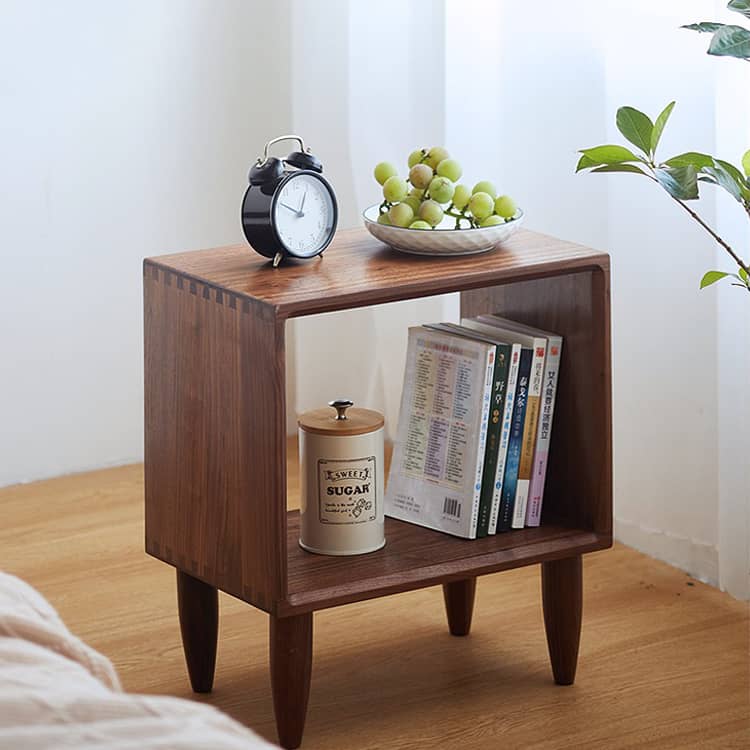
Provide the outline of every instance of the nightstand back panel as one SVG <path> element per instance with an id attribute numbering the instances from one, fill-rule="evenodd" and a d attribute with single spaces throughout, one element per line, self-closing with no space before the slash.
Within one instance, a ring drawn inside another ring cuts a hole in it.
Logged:
<path id="1" fill-rule="evenodd" d="M 270 612 L 286 595 L 286 522 L 284 328 L 268 305 L 243 298 L 146 263 L 144 267 L 146 548 L 149 553 L 214 586 Z"/>

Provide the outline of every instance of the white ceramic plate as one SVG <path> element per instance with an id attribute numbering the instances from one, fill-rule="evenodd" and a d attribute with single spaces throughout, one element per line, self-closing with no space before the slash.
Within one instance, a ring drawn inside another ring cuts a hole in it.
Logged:
<path id="1" fill-rule="evenodd" d="M 364 225 L 373 236 L 397 250 L 413 254 L 437 256 L 449 256 L 474 254 L 488 251 L 507 239 L 520 227 L 524 219 L 524 213 L 519 209 L 513 219 L 501 225 L 471 229 L 455 229 L 455 220 L 447 216 L 434 230 L 422 230 L 397 227 L 377 223 L 380 207 L 376 204 L 363 211 Z"/>

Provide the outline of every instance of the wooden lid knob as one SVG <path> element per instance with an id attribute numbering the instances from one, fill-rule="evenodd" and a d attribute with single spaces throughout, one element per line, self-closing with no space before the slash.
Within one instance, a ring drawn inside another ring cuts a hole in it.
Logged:
<path id="1" fill-rule="evenodd" d="M 384 425 L 384 416 L 377 411 L 353 406 L 353 401 L 349 399 L 336 399 L 329 402 L 328 406 L 306 412 L 299 416 L 298 423 L 300 429 L 310 433 L 324 434 L 341 436 L 350 435 L 366 434 L 381 429 Z M 335 408 L 335 414 L 330 410 Z"/>

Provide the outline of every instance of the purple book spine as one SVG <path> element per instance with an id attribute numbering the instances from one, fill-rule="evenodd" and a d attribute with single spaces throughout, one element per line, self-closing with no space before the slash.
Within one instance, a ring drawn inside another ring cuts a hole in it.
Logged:
<path id="1" fill-rule="evenodd" d="M 529 496 L 526 514 L 526 525 L 533 527 L 540 525 L 550 439 L 553 419 L 562 346 L 562 337 L 552 337 L 548 339 L 547 357 L 542 388 L 542 400 L 537 433 L 537 441 L 529 489 Z"/>

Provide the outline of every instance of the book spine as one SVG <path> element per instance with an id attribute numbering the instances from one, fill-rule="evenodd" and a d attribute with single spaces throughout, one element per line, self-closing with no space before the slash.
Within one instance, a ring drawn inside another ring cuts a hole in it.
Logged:
<path id="1" fill-rule="evenodd" d="M 472 507 L 472 512 L 470 532 L 470 539 L 476 539 L 477 535 L 481 497 L 482 481 L 488 429 L 491 398 L 495 366 L 495 347 L 489 347 L 487 354 L 484 385 L 482 397 L 482 414 L 479 435 Z"/>
<path id="2" fill-rule="evenodd" d="M 537 436 L 538 420 L 546 354 L 547 342 L 546 338 L 535 338 L 533 344 L 533 352 L 526 413 L 525 418 L 521 454 L 512 523 L 512 528 L 523 528 L 525 524 L 526 512 Z"/>
<path id="3" fill-rule="evenodd" d="M 511 426 L 519 369 L 521 349 L 520 344 L 502 345 L 507 352 L 508 371 L 504 397 L 500 435 L 497 458 L 495 467 L 493 495 L 489 526 L 489 534 L 496 534 L 501 501 L 503 483 Z"/>
<path id="4" fill-rule="evenodd" d="M 492 388 L 490 401 L 486 445 L 482 475 L 482 482 L 477 537 L 480 538 L 495 533 L 494 528 L 490 531 L 490 520 L 493 503 L 495 475 L 502 424 L 504 400 L 507 383 L 509 345 L 499 344 L 496 348 Z"/>
<path id="5" fill-rule="evenodd" d="M 544 489 L 545 483 L 551 431 L 555 405 L 558 377 L 562 348 L 562 337 L 549 337 L 541 401 L 540 415 L 537 434 L 537 441 L 530 485 L 528 502 L 525 521 L 526 525 L 535 527 L 540 525 Z"/>
<path id="6" fill-rule="evenodd" d="M 511 427 L 502 493 L 500 511 L 497 532 L 506 531 L 511 528 L 522 445 L 523 432 L 528 396 L 529 381 L 532 359 L 532 350 L 528 348 L 523 348 L 521 353 L 518 380 Z"/>

